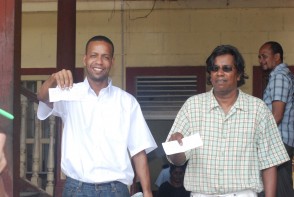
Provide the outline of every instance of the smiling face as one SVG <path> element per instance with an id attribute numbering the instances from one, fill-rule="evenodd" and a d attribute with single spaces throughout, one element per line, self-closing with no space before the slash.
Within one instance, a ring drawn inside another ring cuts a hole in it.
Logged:
<path id="1" fill-rule="evenodd" d="M 86 68 L 87 76 L 88 79 L 90 84 L 104 84 L 104 86 L 107 86 L 109 73 L 114 61 L 112 54 L 112 48 L 110 44 L 104 41 L 93 41 L 88 44 L 88 45 L 86 53 L 83 60 L 84 64 Z"/>
<path id="2" fill-rule="evenodd" d="M 214 89 L 214 93 L 217 94 L 225 95 L 233 91 L 237 91 L 237 84 L 240 79 L 240 77 L 234 64 L 234 57 L 230 54 L 226 54 L 215 57 L 214 66 L 212 67 L 218 67 L 218 69 L 214 69 L 210 71 L 211 83 L 212 84 Z"/>
<path id="3" fill-rule="evenodd" d="M 280 56 L 280 54 L 278 53 L 274 54 L 273 50 L 272 50 L 270 45 L 269 44 L 265 44 L 260 48 L 258 57 L 259 63 L 263 70 L 271 70 L 277 66 L 277 65 L 281 63 Z"/>

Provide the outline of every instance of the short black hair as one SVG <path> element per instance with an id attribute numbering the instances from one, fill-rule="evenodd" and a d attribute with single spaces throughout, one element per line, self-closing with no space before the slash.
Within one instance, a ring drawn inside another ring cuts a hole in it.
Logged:
<path id="1" fill-rule="evenodd" d="M 85 53 L 87 53 L 88 46 L 90 42 L 95 41 L 103 41 L 110 44 L 112 48 L 111 54 L 112 58 L 114 54 L 114 47 L 113 42 L 107 37 L 102 35 L 99 35 L 95 36 L 89 39 L 87 43 L 86 44 Z"/>
<path id="2" fill-rule="evenodd" d="M 281 62 L 283 62 L 283 49 L 280 43 L 279 43 L 275 41 L 269 41 L 265 43 L 264 42 L 263 46 L 266 45 L 270 45 L 270 47 L 274 54 L 275 54 L 279 53 L 280 55 Z"/>
<path id="3" fill-rule="evenodd" d="M 245 84 L 245 79 L 247 79 L 249 78 L 247 74 L 245 72 L 245 62 L 241 54 L 236 47 L 235 47 L 231 45 L 220 45 L 216 47 L 206 61 L 206 70 L 209 74 L 209 75 L 207 79 L 207 84 L 210 85 L 211 85 L 211 79 L 210 75 L 211 67 L 215 65 L 214 64 L 216 57 L 223 55 L 229 54 L 233 56 L 234 60 L 234 66 L 236 67 L 237 71 L 240 76 L 240 79 L 237 84 L 238 87 L 243 86 L 241 85 Z"/>

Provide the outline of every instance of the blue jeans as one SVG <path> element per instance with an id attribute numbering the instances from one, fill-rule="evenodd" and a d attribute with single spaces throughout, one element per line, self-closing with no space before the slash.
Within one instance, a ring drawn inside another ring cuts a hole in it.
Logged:
<path id="1" fill-rule="evenodd" d="M 116 181 L 108 183 L 96 184 L 86 183 L 67 177 L 63 191 L 62 197 L 130 197 L 130 194 L 127 186 L 124 184 L 120 182 Z"/>

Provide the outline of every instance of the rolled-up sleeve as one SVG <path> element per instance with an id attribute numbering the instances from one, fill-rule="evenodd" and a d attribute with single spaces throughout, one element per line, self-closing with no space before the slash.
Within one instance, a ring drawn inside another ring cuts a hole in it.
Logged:
<path id="1" fill-rule="evenodd" d="M 37 115 L 38 119 L 43 120 L 44 120 L 50 116 L 53 112 L 53 109 L 48 106 L 48 105 L 43 102 L 40 101 L 38 106 Z"/>

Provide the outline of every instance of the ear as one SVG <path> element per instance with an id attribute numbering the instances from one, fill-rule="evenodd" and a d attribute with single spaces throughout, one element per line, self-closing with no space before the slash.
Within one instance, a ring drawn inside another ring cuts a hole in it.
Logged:
<path id="1" fill-rule="evenodd" d="M 115 58 L 113 57 L 112 56 L 111 65 L 112 66 L 113 66 L 115 62 Z"/>
<path id="2" fill-rule="evenodd" d="M 275 62 L 280 62 L 281 60 L 281 58 L 280 53 L 276 53 L 275 55 L 274 53 L 274 58 Z"/>
<path id="3" fill-rule="evenodd" d="M 241 79 L 241 73 L 237 73 L 237 81 L 240 81 Z"/>
<path id="4" fill-rule="evenodd" d="M 86 68 L 86 55 L 84 55 L 83 58 L 83 63 Z"/>

